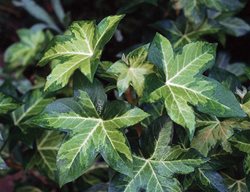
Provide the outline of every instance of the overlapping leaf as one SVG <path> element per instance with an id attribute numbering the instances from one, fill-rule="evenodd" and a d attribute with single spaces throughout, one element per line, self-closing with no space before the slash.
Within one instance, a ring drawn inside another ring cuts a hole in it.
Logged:
<path id="1" fill-rule="evenodd" d="M 37 139 L 36 144 L 37 148 L 37 152 L 35 154 L 32 158 L 31 162 L 29 163 L 29 167 L 35 166 L 40 170 L 44 172 L 48 175 L 48 177 L 55 180 L 56 178 L 56 170 L 57 172 L 56 163 L 56 158 L 61 142 L 62 144 L 63 134 L 53 131 L 46 131 L 45 133 L 41 135 L 41 137 Z"/>
<path id="2" fill-rule="evenodd" d="M 183 8 L 185 16 L 192 22 L 196 24 L 200 24 L 205 18 L 206 12 L 206 8 L 210 8 L 214 10 L 216 10 L 220 12 L 235 12 L 242 8 L 243 8 L 244 4 L 239 0 L 191 0 L 193 1 L 185 0 L 180 0 L 181 7 Z"/>
<path id="3" fill-rule="evenodd" d="M 232 93 L 216 81 L 201 75 L 205 71 L 212 66 L 214 58 L 215 46 L 209 43 L 201 42 L 191 43 L 183 47 L 182 52 L 174 54 L 173 50 L 169 41 L 161 35 L 157 34 L 150 46 L 149 55 L 149 61 L 153 63 L 163 72 L 164 72 L 162 86 L 154 90 L 149 96 L 149 100 L 151 103 L 160 99 L 164 99 L 166 109 L 172 120 L 184 127 L 188 128 L 191 137 L 193 136 L 195 125 L 195 116 L 192 107 L 189 105 L 197 106 L 198 110 L 207 113 L 222 117 L 228 117 L 233 116 L 240 117 L 245 116 L 244 112 L 242 111 L 238 102 Z"/>
<path id="4" fill-rule="evenodd" d="M 14 124 L 19 126 L 25 121 L 29 118 L 33 116 L 37 115 L 42 112 L 45 107 L 54 100 L 54 98 L 50 98 L 48 97 L 43 93 L 39 90 L 35 90 L 28 95 L 27 96 L 24 100 L 25 100 L 23 105 L 18 108 L 14 111 L 12 112 L 12 116 L 14 123 Z"/>
<path id="5" fill-rule="evenodd" d="M 198 168 L 196 172 L 195 171 L 196 178 L 198 181 L 200 188 L 204 190 L 202 191 L 206 191 L 223 192 L 228 192 L 228 190 L 223 178 L 219 173 L 213 170 L 210 170 Z"/>
<path id="6" fill-rule="evenodd" d="M 58 100 L 47 107 L 46 113 L 34 119 L 33 118 L 33 123 L 48 128 L 64 130 L 68 130 L 69 134 L 69 138 L 62 144 L 59 150 L 57 160 L 57 164 L 59 171 L 59 183 L 62 185 L 75 179 L 84 173 L 94 162 L 98 154 L 101 154 L 105 161 L 114 169 L 125 174 L 131 175 L 129 162 L 132 161 L 131 153 L 125 137 L 119 129 L 133 125 L 139 122 L 149 115 L 137 108 L 127 110 L 121 114 L 113 112 L 111 114 L 111 109 L 115 109 L 118 105 L 122 108 L 122 103 L 116 102 L 113 106 L 111 102 L 106 106 L 110 108 L 103 112 L 102 117 L 100 117 L 91 100 L 86 92 L 80 91 L 78 97 L 62 99 Z"/>
<path id="7" fill-rule="evenodd" d="M 227 184 L 228 190 L 230 192 L 247 192 L 248 190 L 248 188 L 246 182 L 246 178 L 239 179 L 235 179 L 226 174 L 223 174 L 224 180 L 225 178 L 225 183 Z"/>
<path id="8" fill-rule="evenodd" d="M 246 131 L 236 134 L 231 138 L 230 137 L 230 141 L 234 146 L 235 147 L 239 149 L 239 150 L 248 154 L 250 154 L 250 133 L 249 131 Z"/>
<path id="9" fill-rule="evenodd" d="M 127 90 L 131 83 L 131 85 L 132 85 L 139 96 L 142 96 L 143 91 L 145 82 L 145 76 L 153 72 L 153 65 L 146 61 L 148 53 L 148 46 L 146 45 L 141 47 L 140 47 L 131 52 L 125 57 L 124 57 L 120 60 L 114 63 L 108 70 L 110 72 L 118 75 L 117 84 L 118 90 L 120 95 L 121 95 Z"/>
<path id="10" fill-rule="evenodd" d="M 0 114 L 5 114 L 10 111 L 15 109 L 19 106 L 18 102 L 11 97 L 6 95 L 2 93 L 0 93 Z"/>
<path id="11" fill-rule="evenodd" d="M 91 82 L 98 65 L 102 50 L 104 46 L 110 39 L 112 37 L 119 22 L 123 16 L 120 15 L 118 16 L 113 16 L 107 17 L 101 21 L 97 26 L 94 21 L 82 21 L 74 22 L 65 33 L 64 35 L 57 36 L 52 42 L 48 48 L 40 62 L 40 65 L 43 65 L 54 60 L 60 62 L 53 68 L 52 73 L 48 76 L 46 85 L 45 86 L 45 90 L 55 90 L 59 89 L 63 87 L 68 83 L 69 79 L 75 70 L 79 68 L 83 74 L 87 76 Z"/>
<path id="12" fill-rule="evenodd" d="M 165 192 L 182 191 L 181 186 L 177 179 L 173 177 L 176 174 L 186 174 L 194 171 L 194 168 L 200 165 L 205 162 L 201 157 L 199 157 L 195 151 L 187 149 L 183 149 L 179 147 L 171 147 L 167 145 L 171 142 L 172 128 L 172 123 L 165 119 L 163 122 L 156 124 L 162 126 L 157 128 L 159 132 L 157 140 L 154 141 L 155 143 L 154 151 L 150 158 L 145 158 L 137 156 L 133 156 L 133 177 L 129 177 L 121 175 L 115 176 L 111 182 L 110 187 L 110 191 L 117 192 L 121 191 L 128 192 L 150 191 Z"/>
<path id="13" fill-rule="evenodd" d="M 213 34 L 219 31 L 219 30 L 218 26 L 214 26 L 212 22 L 210 20 L 206 20 L 202 23 L 199 25 L 190 25 L 187 20 L 186 20 L 181 17 L 175 21 L 169 20 L 165 20 L 159 21 L 153 24 L 152 26 L 158 30 L 171 41 L 172 44 L 174 49 L 177 48 L 181 47 L 188 43 L 201 39 L 204 36 Z"/>
<path id="14" fill-rule="evenodd" d="M 207 156 L 210 150 L 214 148 L 214 147 L 218 145 L 222 145 L 222 147 L 225 151 L 230 152 L 231 152 L 231 148 L 230 144 L 228 140 L 234 133 L 234 128 L 241 129 L 249 129 L 250 127 L 250 123 L 247 121 L 245 121 L 237 119 L 226 119 L 222 121 L 221 121 L 217 118 L 213 116 L 208 116 L 202 115 L 204 116 L 198 116 L 197 121 L 196 127 L 199 128 L 193 139 L 191 143 L 191 146 L 196 149 L 204 155 Z"/>

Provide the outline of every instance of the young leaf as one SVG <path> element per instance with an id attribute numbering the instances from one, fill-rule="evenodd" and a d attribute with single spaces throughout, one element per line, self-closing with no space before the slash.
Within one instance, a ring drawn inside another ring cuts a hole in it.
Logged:
<path id="1" fill-rule="evenodd" d="M 198 106 L 198 110 L 202 112 L 211 114 L 222 117 L 228 117 L 232 116 L 239 117 L 245 116 L 244 112 L 242 111 L 238 102 L 232 93 L 216 81 L 201 75 L 204 71 L 211 67 L 214 57 L 215 48 L 212 44 L 201 42 L 191 43 L 183 47 L 182 52 L 180 53 L 174 54 L 173 50 L 169 41 L 161 35 L 157 34 L 150 46 L 149 55 L 149 61 L 156 65 L 161 70 L 165 73 L 164 82 L 162 86 L 153 91 L 149 96 L 149 101 L 154 102 L 160 99 L 164 99 L 167 111 L 172 120 L 184 127 L 188 128 L 191 139 L 195 129 L 195 116 L 192 107 L 189 105 Z"/>
<path id="2" fill-rule="evenodd" d="M 12 118 L 14 122 L 15 125 L 20 126 L 21 126 L 21 124 L 29 118 L 33 116 L 37 115 L 43 111 L 46 106 L 54 100 L 54 98 L 50 98 L 46 97 L 46 95 L 39 90 L 35 90 L 26 96 L 24 104 L 12 112 Z"/>
<path id="3" fill-rule="evenodd" d="M 196 128 L 200 128 L 195 135 L 191 143 L 191 146 L 196 149 L 200 152 L 205 156 L 207 156 L 210 150 L 214 148 L 216 145 L 220 144 L 225 151 L 230 152 L 231 152 L 231 148 L 230 144 L 228 140 L 234 133 L 234 128 L 241 129 L 246 129 L 250 127 L 250 125 L 248 121 L 244 121 L 237 119 L 226 119 L 222 121 L 221 121 L 217 118 L 214 116 L 206 116 L 202 115 L 204 116 L 198 116 L 197 121 Z"/>
<path id="4" fill-rule="evenodd" d="M 205 162 L 202 158 L 198 156 L 192 149 L 183 149 L 177 146 L 172 148 L 167 145 L 171 142 L 172 127 L 172 123 L 166 120 L 158 129 L 159 133 L 157 140 L 155 142 L 155 146 L 154 151 L 150 158 L 146 159 L 142 157 L 137 156 L 133 156 L 133 177 L 129 177 L 122 175 L 115 176 L 111 182 L 110 187 L 110 191 L 116 192 L 122 191 L 126 192 L 145 191 L 170 192 L 175 191 L 182 191 L 181 186 L 177 179 L 173 177 L 176 174 L 187 174 L 194 171 L 194 168 L 200 165 Z"/>
<path id="5" fill-rule="evenodd" d="M 29 163 L 29 167 L 31 167 L 35 166 L 40 170 L 46 173 L 47 176 L 51 179 L 55 180 L 56 178 L 56 170 L 57 172 L 56 163 L 56 157 L 64 135 L 55 131 L 45 131 L 45 133 L 41 135 L 41 137 L 36 140 L 36 144 L 37 150 L 35 154 Z"/>
<path id="6" fill-rule="evenodd" d="M 19 105 L 13 98 L 4 94 L 0 92 L 0 114 L 4 114 L 8 113 L 8 112 L 13 110 L 17 108 Z"/>
<path id="7" fill-rule="evenodd" d="M 57 159 L 57 164 L 59 171 L 59 183 L 62 185 L 77 178 L 85 172 L 93 163 L 97 155 L 100 153 L 106 162 L 114 169 L 125 174 L 131 174 L 129 161 L 132 161 L 131 153 L 129 148 L 126 143 L 126 139 L 120 129 L 126 127 L 136 124 L 148 116 L 147 114 L 138 108 L 131 109 L 120 115 L 119 113 L 112 117 L 104 112 L 104 116 L 110 116 L 108 119 L 100 117 L 87 93 L 80 91 L 78 97 L 72 98 L 60 99 L 48 106 L 45 114 L 33 119 L 32 121 L 39 126 L 56 129 L 65 130 L 69 130 L 69 137 L 60 147 Z M 107 112 L 111 112 L 108 109 Z"/>
<path id="8" fill-rule="evenodd" d="M 53 68 L 52 73 L 48 76 L 47 81 L 45 86 L 45 90 L 55 90 L 59 89 L 63 87 L 68 83 L 69 79 L 75 70 L 79 68 L 84 75 L 86 75 L 89 80 L 92 81 L 99 62 L 100 57 L 104 46 L 112 37 L 119 22 L 123 18 L 123 15 L 113 16 L 107 17 L 101 21 L 97 26 L 94 21 L 82 21 L 74 22 L 65 33 L 64 35 L 60 35 L 54 38 L 43 57 L 40 61 L 40 65 L 43 65 L 54 60 L 61 62 Z"/>
<path id="9" fill-rule="evenodd" d="M 146 45 L 138 48 L 129 53 L 127 56 L 120 60 L 114 63 L 108 70 L 108 72 L 118 75 L 117 84 L 118 90 L 120 95 L 121 95 L 127 90 L 131 83 L 131 85 L 132 85 L 139 96 L 142 96 L 143 91 L 144 87 L 145 76 L 153 72 L 153 65 L 146 61 L 148 53 L 148 46 Z"/>

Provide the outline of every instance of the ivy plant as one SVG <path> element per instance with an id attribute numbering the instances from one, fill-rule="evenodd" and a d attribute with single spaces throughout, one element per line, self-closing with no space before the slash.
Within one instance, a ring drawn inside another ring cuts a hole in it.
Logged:
<path id="1" fill-rule="evenodd" d="M 42 23 L 16 31 L 20 41 L 13 44 L 6 49 L 4 56 L 4 67 L 0 74 L 1 79 L 0 90 L 0 176 L 16 173 L 26 175 L 25 182 L 15 186 L 18 191 L 64 191 L 155 192 L 207 191 L 218 192 L 229 192 L 250 191 L 250 115 L 249 68 L 246 63 L 230 63 L 229 58 L 222 60 L 228 54 L 218 52 L 226 45 L 227 35 L 238 37 L 247 34 L 250 30 L 248 23 L 235 15 L 245 6 L 244 1 L 234 0 L 227 1 L 223 0 L 186 0 L 168 1 L 171 11 L 175 12 L 175 19 L 154 20 L 148 26 L 152 33 L 147 34 L 148 39 L 124 50 L 117 50 L 118 54 L 110 59 L 105 55 L 119 43 L 118 36 L 126 42 L 126 35 L 122 36 L 121 31 L 126 29 L 127 15 L 140 7 L 153 5 L 156 10 L 161 1 L 134 1 L 121 6 L 116 15 L 107 16 L 99 20 L 82 20 L 70 22 L 59 1 L 51 1 L 56 17 L 51 16 L 47 11 L 32 0 L 22 0 L 13 2 L 17 6 L 21 7 Z M 43 184 L 33 185 L 33 179 Z M 213 40 L 205 38 L 212 35 Z"/>

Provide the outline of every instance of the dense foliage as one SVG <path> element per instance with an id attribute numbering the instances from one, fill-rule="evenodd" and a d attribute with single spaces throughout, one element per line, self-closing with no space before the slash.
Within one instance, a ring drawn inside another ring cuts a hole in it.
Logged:
<path id="1" fill-rule="evenodd" d="M 6 192 L 15 191 L 59 191 L 72 192 L 77 191 L 144 192 L 177 192 L 184 191 L 245 192 L 250 191 L 250 67 L 246 64 L 250 62 L 249 53 L 244 59 L 235 57 L 235 53 L 231 50 L 232 63 L 228 52 L 231 43 L 238 40 L 243 48 L 239 52 L 249 49 L 250 14 L 244 18 L 239 14 L 250 6 L 245 0 L 152 0 L 116 1 L 109 4 L 105 1 L 85 2 L 92 8 L 86 10 L 73 0 L 54 0 L 48 1 L 17 0 L 10 2 L 6 0 L 1 7 L 5 12 L 1 13 L 0 24 L 7 18 L 16 25 L 11 15 L 23 14 L 28 18 L 22 27 L 16 27 L 17 39 L 11 45 L 8 39 L 11 34 L 6 34 L 8 26 L 0 31 L 7 39 L 3 40 L 4 55 L 0 73 L 0 191 Z M 69 13 L 65 13 L 64 7 L 76 6 Z M 83 18 L 80 14 L 82 8 L 87 12 Z"/>

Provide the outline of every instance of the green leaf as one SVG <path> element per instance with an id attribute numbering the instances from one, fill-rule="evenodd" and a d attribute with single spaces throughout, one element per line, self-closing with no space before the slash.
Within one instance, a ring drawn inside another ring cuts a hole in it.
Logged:
<path id="1" fill-rule="evenodd" d="M 198 185 L 205 191 L 222 192 L 228 192 L 227 186 L 225 184 L 223 177 L 217 172 L 213 170 L 207 169 L 198 168 L 196 171 L 196 178 L 198 181 Z"/>
<path id="2" fill-rule="evenodd" d="M 106 104 L 107 100 L 107 96 L 105 92 L 105 90 L 102 84 L 98 79 L 94 79 L 92 83 L 79 71 L 78 71 L 74 74 L 73 79 L 73 84 L 74 92 L 74 96 L 78 96 L 80 91 L 82 91 L 87 92 L 91 100 L 94 104 L 99 114 L 103 111 L 104 105 Z"/>
<path id="3" fill-rule="evenodd" d="M 246 101 L 242 104 L 242 108 L 244 111 L 248 116 L 249 118 L 250 116 L 250 98 L 248 98 L 247 101 Z"/>
<path id="4" fill-rule="evenodd" d="M 187 0 L 180 0 L 180 3 L 183 8 L 185 16 L 187 17 L 189 21 L 193 22 L 195 24 L 200 24 L 205 18 L 205 8 L 202 4 L 202 1 L 198 0 L 191 0 L 193 1 Z"/>
<path id="5" fill-rule="evenodd" d="M 18 102 L 11 97 L 4 94 L 0 92 L 0 114 L 5 114 L 15 109 L 19 106 Z"/>
<path id="6" fill-rule="evenodd" d="M 46 106 L 54 100 L 54 98 L 49 97 L 45 94 L 39 90 L 34 90 L 34 91 L 27 94 L 25 99 L 24 100 L 24 104 L 12 112 L 12 118 L 14 122 L 15 125 L 19 126 L 23 123 L 28 119 L 33 116 L 37 115 L 43 111 Z"/>
<path id="7" fill-rule="evenodd" d="M 62 130 L 68 130 L 69 136 L 67 140 L 60 147 L 57 159 L 57 164 L 59 171 L 59 184 L 62 185 L 75 179 L 82 175 L 94 162 L 98 154 L 101 154 L 105 161 L 114 169 L 125 174 L 131 174 L 130 170 L 130 166 L 132 159 L 130 150 L 124 135 L 120 130 L 121 128 L 131 126 L 139 122 L 149 115 L 137 108 L 131 109 L 122 114 L 123 115 L 117 114 L 116 116 L 110 117 L 110 114 L 102 115 L 110 118 L 106 119 L 100 117 L 87 93 L 80 91 L 79 97 L 72 98 L 60 99 L 51 104 L 47 108 L 46 113 L 32 120 L 34 123 L 43 127 Z"/>
<path id="8" fill-rule="evenodd" d="M 127 90 L 130 85 L 132 85 L 139 96 L 143 96 L 142 95 L 144 88 L 145 80 L 145 76 L 153 72 L 153 65 L 146 61 L 148 53 L 148 46 L 146 45 L 138 48 L 129 53 L 127 56 L 116 62 L 108 69 L 108 72 L 118 75 L 117 81 L 117 85 L 119 93 L 119 95 L 121 95 Z"/>
<path id="9" fill-rule="evenodd" d="M 230 11 L 232 12 L 237 11 L 244 7 L 244 3 L 241 2 L 243 1 L 237 0 L 202 0 L 205 5 L 210 8 L 215 9 L 221 12 L 230 12 Z"/>
<path id="10" fill-rule="evenodd" d="M 250 171 L 250 154 L 247 154 L 244 160 L 244 164 L 242 165 L 244 165 L 244 169 L 245 173 L 249 175 Z"/>
<path id="11" fill-rule="evenodd" d="M 57 26 L 55 22 L 51 17 L 46 11 L 45 9 L 44 9 L 40 6 L 33 0 L 14 0 L 13 3 L 15 5 L 19 7 L 23 7 L 27 12 L 35 18 L 46 23 L 50 28 L 56 30 L 54 31 L 60 32 L 60 30 Z"/>
<path id="12" fill-rule="evenodd" d="M 140 141 L 141 149 L 144 155 L 144 156 L 149 157 L 151 156 L 153 158 L 160 159 L 164 156 L 165 152 L 166 154 L 171 147 L 167 145 L 171 142 L 173 135 L 173 125 L 172 121 L 168 118 L 165 117 L 167 116 L 162 115 L 162 116 L 154 120 L 148 127 L 144 128 L 141 136 Z"/>
<path id="13" fill-rule="evenodd" d="M 199 111 L 222 117 L 228 117 L 232 116 L 239 117 L 245 116 L 244 112 L 241 109 L 239 104 L 234 95 L 223 86 L 216 81 L 202 75 L 204 71 L 212 66 L 214 59 L 215 49 L 214 45 L 208 43 L 202 42 L 191 43 L 183 47 L 182 52 L 174 54 L 173 50 L 169 41 L 161 35 L 157 34 L 150 46 L 149 55 L 149 61 L 156 65 L 159 69 L 163 71 L 166 76 L 161 78 L 163 79 L 162 86 L 153 91 L 149 96 L 149 101 L 154 102 L 160 99 L 164 99 L 165 103 L 165 107 L 171 119 L 189 130 L 190 136 L 192 138 L 195 128 L 195 116 L 192 107 L 189 105 L 197 106 Z"/>
<path id="14" fill-rule="evenodd" d="M 146 159 L 142 157 L 137 156 L 133 156 L 133 177 L 129 177 L 122 175 L 115 175 L 112 180 L 110 186 L 110 191 L 116 192 L 122 191 L 126 192 L 145 191 L 169 192 L 176 191 L 182 191 L 181 186 L 177 179 L 173 177 L 176 174 L 187 174 L 194 171 L 194 168 L 199 166 L 205 161 L 196 154 L 194 150 L 190 149 L 183 149 L 177 146 L 172 148 L 168 145 L 171 140 L 171 135 L 172 123 L 168 121 L 165 121 L 158 130 L 158 138 L 154 137 L 155 141 L 155 150 L 151 156 L 151 157 Z"/>
<path id="15" fill-rule="evenodd" d="M 45 86 L 45 90 L 55 90 L 59 89 L 63 87 L 68 83 L 69 79 L 75 70 L 79 68 L 84 75 L 86 75 L 89 80 L 92 81 L 99 62 L 102 50 L 106 43 L 110 40 L 114 33 L 116 29 L 118 24 L 123 17 L 123 15 L 116 16 L 111 16 L 107 17 L 101 21 L 97 26 L 94 21 L 81 21 L 73 22 L 69 28 L 64 35 L 60 35 L 55 37 L 49 46 L 43 57 L 40 61 L 40 65 L 43 65 L 54 60 L 59 61 L 59 62 L 53 69 L 50 75 L 48 76 L 47 81 Z"/>
<path id="16" fill-rule="evenodd" d="M 152 26 L 158 30 L 171 41 L 172 44 L 174 49 L 178 48 L 184 45 L 193 41 L 200 40 L 203 36 L 213 34 L 219 31 L 219 29 L 217 26 L 213 25 L 213 22 L 209 20 L 205 20 L 199 25 L 190 25 L 190 24 L 187 20 L 182 17 L 175 20 L 177 21 L 165 20 L 159 21 L 153 24 Z"/>
<path id="17" fill-rule="evenodd" d="M 245 178 L 239 179 L 235 179 L 224 173 L 223 174 L 223 175 L 225 182 L 226 183 L 228 187 L 228 191 L 231 192 L 248 192 L 248 189 L 246 184 L 246 180 Z"/>
<path id="18" fill-rule="evenodd" d="M 40 136 L 36 141 L 37 152 L 36 150 L 36 152 L 29 163 L 29 167 L 31 167 L 35 166 L 40 170 L 46 173 L 47 176 L 51 179 L 55 180 L 56 178 L 56 170 L 57 172 L 56 163 L 56 157 L 63 138 L 63 134 L 53 131 L 45 131 L 45 133 Z"/>
<path id="19" fill-rule="evenodd" d="M 235 17 L 227 17 L 225 18 L 220 20 L 219 22 L 222 26 L 225 31 L 226 32 L 231 35 L 237 37 L 242 36 L 250 32 L 250 25 L 243 20 L 239 18 Z"/>
<path id="20" fill-rule="evenodd" d="M 231 137 L 229 141 L 233 144 L 233 146 L 239 149 L 239 150 L 248 154 L 250 154 L 250 133 L 249 131 L 246 131 L 236 134 L 232 137 Z"/>
<path id="21" fill-rule="evenodd" d="M 203 115 L 199 116 L 198 115 L 196 127 L 199 128 L 196 133 L 191 143 L 191 147 L 195 148 L 205 156 L 207 156 L 211 149 L 218 145 L 222 145 L 222 147 L 225 151 L 230 152 L 231 152 L 231 148 L 230 144 L 228 140 L 234 133 L 234 128 L 241 129 L 247 129 L 250 127 L 250 123 L 248 121 L 244 121 L 240 119 L 226 119 L 221 121 L 217 118 L 214 116 L 207 116 Z"/>
<path id="22" fill-rule="evenodd" d="M 4 60 L 6 63 L 6 69 L 9 70 L 13 70 L 19 67 L 26 66 L 30 64 L 35 61 L 44 47 L 46 41 L 47 41 L 45 33 L 43 31 L 39 30 L 36 31 L 31 29 L 21 29 L 17 31 L 18 37 L 20 38 L 20 42 L 15 43 L 8 47 L 4 54 Z"/>
<path id="23" fill-rule="evenodd" d="M 221 69 L 222 68 L 213 67 L 209 74 L 209 77 L 214 79 L 221 83 L 223 85 L 228 89 L 232 91 L 233 92 L 235 92 L 238 87 L 241 87 L 241 84 L 239 80 L 235 75 L 228 71 Z"/>
<path id="24" fill-rule="evenodd" d="M 60 23 L 65 24 L 65 20 L 66 16 L 61 3 L 61 0 L 51 0 L 51 3 L 55 12 L 56 15 L 60 22 Z"/>

